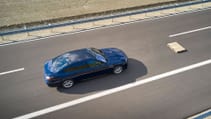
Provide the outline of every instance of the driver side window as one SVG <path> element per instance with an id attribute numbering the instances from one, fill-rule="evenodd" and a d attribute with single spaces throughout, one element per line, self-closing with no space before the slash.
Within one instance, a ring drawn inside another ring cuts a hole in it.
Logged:
<path id="1" fill-rule="evenodd" d="M 94 60 L 90 60 L 88 61 L 87 62 L 88 66 L 92 68 L 92 67 L 96 67 L 102 65 L 102 62 Z"/>
<path id="2" fill-rule="evenodd" d="M 68 67 L 65 69 L 64 70 L 65 73 L 71 72 L 75 72 L 78 71 L 76 72 L 81 71 L 89 67 L 87 64 L 82 64 L 80 65 L 72 66 Z"/>

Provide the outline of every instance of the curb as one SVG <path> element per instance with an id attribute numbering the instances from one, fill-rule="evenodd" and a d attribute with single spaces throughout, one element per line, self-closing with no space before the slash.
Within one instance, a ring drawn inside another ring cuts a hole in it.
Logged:
<path id="1" fill-rule="evenodd" d="M 120 17 L 111 17 L 111 19 L 94 20 L 90 22 L 78 23 L 77 25 L 76 23 L 68 25 L 66 24 L 61 24 L 55 27 L 51 26 L 42 28 L 43 29 L 34 29 L 22 31 L 13 31 L 5 33 L 0 33 L 0 46 L 8 45 L 14 43 L 23 42 L 27 42 L 39 40 L 51 37 L 60 36 L 58 35 L 72 34 L 91 30 L 104 27 L 109 27 L 136 22 L 140 21 L 166 17 L 185 13 L 201 11 L 202 10 L 210 9 L 211 7 L 211 0 L 205 1 L 205 2 L 198 4 L 193 4 L 189 6 L 176 7 L 169 9 L 164 9 L 157 11 L 150 12 L 132 13 L 131 12 L 129 16 L 125 16 L 125 14 Z"/>
<path id="2" fill-rule="evenodd" d="M 129 16 L 133 15 L 138 14 L 149 12 L 152 12 L 162 10 L 174 8 L 187 6 L 192 5 L 203 3 L 210 2 L 211 0 L 194 0 L 196 1 L 191 1 L 177 4 L 167 5 L 156 7 L 148 8 L 140 10 L 138 10 L 130 12 L 120 13 L 121 14 L 108 15 L 100 17 L 90 18 L 86 19 L 82 19 L 68 22 L 69 23 L 55 24 L 50 24 L 43 26 L 31 28 L 27 28 L 25 27 L 22 29 L 14 30 L 12 31 L 0 32 L 0 36 L 7 35 L 15 34 L 25 32 L 35 31 L 38 30 L 47 29 L 51 28 L 64 26 L 69 25 L 79 24 L 84 23 L 96 21 L 100 20 L 111 19 L 119 17 Z"/>

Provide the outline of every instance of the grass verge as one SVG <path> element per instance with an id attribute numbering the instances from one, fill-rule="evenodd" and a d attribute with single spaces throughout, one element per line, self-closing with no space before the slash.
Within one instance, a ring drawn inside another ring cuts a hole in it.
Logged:
<path id="1" fill-rule="evenodd" d="M 34 26 L 47 24 L 52 23 L 57 23 L 62 22 L 89 17 L 104 15 L 105 15 L 133 10 L 162 5 L 166 4 L 170 4 L 178 2 L 191 1 L 189 0 L 1 0 L 0 3 L 1 10 L 0 11 L 0 30 L 2 31 L 6 29 L 21 28 L 25 25 L 25 26 L 30 27 Z"/>

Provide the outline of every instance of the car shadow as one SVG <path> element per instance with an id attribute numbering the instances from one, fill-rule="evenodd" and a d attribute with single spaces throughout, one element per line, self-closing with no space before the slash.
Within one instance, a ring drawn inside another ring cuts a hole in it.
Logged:
<path id="1" fill-rule="evenodd" d="M 145 65 L 142 62 L 135 59 L 128 58 L 128 68 L 120 74 L 116 75 L 108 74 L 101 76 L 96 77 L 92 79 L 88 80 L 78 83 L 71 88 L 70 89 L 66 89 L 59 87 L 57 87 L 57 90 L 62 93 L 73 94 L 84 94 L 99 91 L 105 90 L 117 87 L 133 82 L 135 82 L 137 78 L 141 77 L 147 74 L 147 69 Z"/>

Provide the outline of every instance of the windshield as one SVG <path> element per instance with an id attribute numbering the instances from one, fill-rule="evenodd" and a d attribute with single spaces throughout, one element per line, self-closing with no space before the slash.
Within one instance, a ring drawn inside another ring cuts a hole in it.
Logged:
<path id="1" fill-rule="evenodd" d="M 104 55 L 102 51 L 98 49 L 94 48 L 89 48 L 94 52 L 98 54 L 103 55 Z"/>
<path id="2" fill-rule="evenodd" d="M 94 48 L 89 48 L 88 50 L 90 53 L 91 54 L 98 60 L 103 61 L 101 62 L 106 62 L 106 58 L 104 54 L 100 49 Z"/>
<path id="3" fill-rule="evenodd" d="M 59 56 L 52 61 L 52 64 L 50 68 L 50 71 L 55 73 L 58 72 L 68 65 L 69 65 L 71 61 L 70 58 L 71 57 L 70 53 L 65 53 L 67 54 L 62 54 L 64 55 Z"/>
<path id="4" fill-rule="evenodd" d="M 104 53 L 100 50 L 96 48 L 89 48 L 88 51 L 90 51 L 91 55 L 92 54 L 95 58 L 97 54 L 101 55 L 102 56 L 105 58 L 105 57 Z"/>

